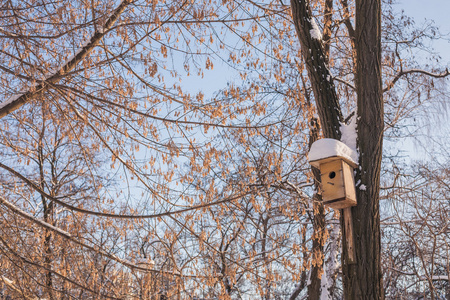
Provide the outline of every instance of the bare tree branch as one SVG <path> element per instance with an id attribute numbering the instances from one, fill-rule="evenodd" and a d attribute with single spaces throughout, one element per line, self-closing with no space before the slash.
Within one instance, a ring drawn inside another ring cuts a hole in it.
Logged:
<path id="1" fill-rule="evenodd" d="M 78 245 L 88 249 L 122 264 L 132 269 L 137 269 L 143 271 L 161 273 L 165 273 L 173 275 L 181 276 L 180 274 L 158 270 L 146 268 L 132 263 L 126 260 L 120 258 L 113 254 L 104 251 L 98 248 L 91 246 L 80 241 L 74 238 L 70 233 L 41 220 L 31 215 L 17 207 L 11 203 L 1 196 L 0 197 L 0 204 L 4 205 L 7 208 L 15 214 L 20 216 L 31 221 L 37 225 L 47 229 L 55 233 L 60 236 L 73 242 Z"/>
<path id="2" fill-rule="evenodd" d="M 107 32 L 114 24 L 125 9 L 133 0 L 123 0 L 119 6 L 114 11 L 105 23 L 105 25 L 96 31 L 92 37 L 87 41 L 83 47 L 79 49 L 73 57 L 69 59 L 55 72 L 48 74 L 45 79 L 31 89 L 25 92 L 13 95 L 8 99 L 0 104 L 0 118 L 1 118 L 16 110 L 29 101 L 36 95 L 45 91 L 52 85 L 50 84 L 59 80 L 63 77 L 70 71 L 75 68 L 77 64 L 81 62 L 97 45 Z"/>
<path id="3" fill-rule="evenodd" d="M 24 176 L 18 172 L 11 168 L 1 163 L 0 162 L 0 167 L 6 170 L 19 178 L 41 195 L 60 205 L 73 211 L 79 212 L 85 214 L 92 215 L 100 217 L 104 217 L 122 219 L 150 219 L 173 215 L 208 207 L 229 202 L 239 199 L 247 195 L 247 193 L 243 194 L 235 195 L 217 201 L 196 205 L 179 210 L 147 215 L 137 215 L 117 214 L 97 212 L 88 210 L 71 205 L 66 203 L 62 201 L 57 198 L 50 195 L 44 191 L 35 183 L 28 179 Z"/>
<path id="4" fill-rule="evenodd" d="M 392 88 L 394 87 L 395 83 L 399 80 L 405 75 L 417 73 L 436 78 L 444 78 L 450 75 L 450 73 L 448 69 L 445 70 L 445 72 L 439 73 L 434 73 L 419 69 L 410 69 L 412 70 L 401 71 L 397 74 L 391 82 L 383 89 L 383 93 L 388 91 Z"/>

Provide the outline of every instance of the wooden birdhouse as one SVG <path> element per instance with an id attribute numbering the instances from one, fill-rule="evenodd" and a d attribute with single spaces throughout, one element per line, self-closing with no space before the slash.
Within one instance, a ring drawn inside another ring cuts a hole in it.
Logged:
<path id="1" fill-rule="evenodd" d="M 333 139 L 322 139 L 315 142 L 312 146 L 309 155 L 309 163 L 320 170 L 322 195 L 323 204 L 334 209 L 342 209 L 357 205 L 354 176 L 353 175 L 353 169 L 357 167 L 356 160 L 357 157 L 355 151 L 351 150 L 348 146 L 341 142 Z"/>

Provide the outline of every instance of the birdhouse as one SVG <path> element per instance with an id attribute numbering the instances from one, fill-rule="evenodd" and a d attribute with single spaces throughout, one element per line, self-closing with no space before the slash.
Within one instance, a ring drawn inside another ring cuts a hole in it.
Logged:
<path id="1" fill-rule="evenodd" d="M 311 147 L 309 155 L 309 163 L 320 170 L 322 195 L 323 204 L 334 209 L 341 209 L 357 205 L 353 169 L 357 167 L 356 163 L 357 159 L 356 152 L 343 143 L 333 139 L 322 139 L 315 142 Z"/>

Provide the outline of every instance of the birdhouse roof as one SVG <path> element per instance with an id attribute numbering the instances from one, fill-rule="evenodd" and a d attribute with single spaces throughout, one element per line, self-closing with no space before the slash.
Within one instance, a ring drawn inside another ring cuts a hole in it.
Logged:
<path id="1" fill-rule="evenodd" d="M 308 157 L 309 163 L 313 166 L 319 168 L 320 163 L 334 159 L 339 158 L 344 160 L 354 168 L 358 165 L 358 156 L 356 151 L 348 146 L 342 142 L 334 139 L 325 138 L 316 141 L 312 145 Z"/>

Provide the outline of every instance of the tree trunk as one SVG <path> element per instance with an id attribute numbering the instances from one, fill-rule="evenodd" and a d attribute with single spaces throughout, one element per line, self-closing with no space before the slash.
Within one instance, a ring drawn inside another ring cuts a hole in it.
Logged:
<path id="1" fill-rule="evenodd" d="M 43 253 L 44 259 L 44 265 L 47 271 L 45 273 L 45 287 L 47 295 L 49 300 L 54 300 L 53 289 L 52 266 L 52 233 L 49 229 L 44 229 L 44 249 Z M 43 122 L 40 134 L 39 133 L 38 155 L 40 187 L 43 192 L 45 190 L 44 159 L 43 147 L 44 141 L 43 143 L 45 132 L 45 122 Z M 41 201 L 43 208 L 43 217 L 45 222 L 53 225 L 52 215 L 53 215 L 53 202 L 47 202 L 47 199 L 41 194 Z M 45 120 L 45 115 L 43 119 Z"/>
<path id="2" fill-rule="evenodd" d="M 313 20 L 311 16 L 311 9 L 307 0 L 291 0 L 291 6 L 294 24 L 301 44 L 302 53 L 307 69 L 309 79 L 310 79 L 322 129 L 325 137 L 332 138 L 340 140 L 341 136 L 340 127 L 340 122 L 343 122 L 343 119 L 338 99 L 332 77 L 330 73 L 326 62 L 327 60 L 323 46 L 323 40 L 311 37 L 311 30 L 313 30 Z"/>
<path id="3" fill-rule="evenodd" d="M 310 274 L 310 283 L 308 286 L 308 299 L 321 299 L 321 295 L 328 292 L 323 290 L 329 287 L 322 287 L 322 276 L 327 276 L 323 273 L 325 262 L 325 250 L 324 248 L 326 240 L 325 235 L 325 229 L 326 225 L 325 220 L 325 211 L 320 190 L 321 179 L 319 170 L 315 168 L 312 168 L 312 172 L 314 177 L 314 183 L 315 193 L 313 197 L 313 213 L 314 217 L 313 222 L 313 232 L 312 259 L 312 264 Z M 330 43 L 332 22 L 333 4 L 333 0 L 326 0 L 324 10 L 324 21 L 323 44 L 323 48 L 324 64 L 328 65 L 330 53 Z M 310 132 L 308 149 L 310 149 L 312 145 L 320 136 L 320 126 L 317 119 L 313 117 L 310 121 Z M 308 109 L 312 107 L 309 97 L 304 97 L 308 99 Z"/>
<path id="4" fill-rule="evenodd" d="M 356 191 L 358 205 L 352 208 L 353 221 L 356 255 L 356 264 L 347 264 L 345 252 L 343 256 L 344 292 L 345 299 L 384 299 L 380 258 L 381 245 L 380 238 L 379 196 L 380 172 L 382 153 L 383 127 L 383 107 L 381 73 L 381 5 L 380 0 L 356 0 L 356 81 L 358 109 L 358 146 L 360 155 L 359 162 L 359 168 L 356 173 L 356 182 L 361 182 Z"/>
<path id="5" fill-rule="evenodd" d="M 311 15 L 311 9 L 307 0 L 291 0 L 291 6 L 294 23 L 301 45 L 302 53 L 310 80 L 320 120 L 321 125 L 317 124 L 315 119 L 311 119 L 309 148 L 319 137 L 319 130 L 322 128 L 324 136 L 329 138 L 340 139 L 341 135 L 340 129 L 340 123 L 343 119 L 335 87 L 327 65 L 329 53 L 329 48 L 324 48 L 324 44 L 327 45 L 329 41 L 331 33 L 326 30 L 324 38 L 326 42 L 316 37 L 312 37 L 311 32 L 314 28 L 314 21 Z M 308 286 L 308 299 L 319 299 L 321 294 L 321 278 L 324 261 L 324 247 L 323 234 L 325 226 L 325 216 L 323 204 L 319 203 L 321 200 L 321 195 L 317 193 L 313 196 L 315 203 L 313 203 L 314 213 L 313 226 L 314 230 L 313 234 L 312 263 L 310 274 L 310 283 Z M 327 3 L 326 20 L 325 28 L 331 27 L 331 15 L 332 3 Z M 320 171 L 313 169 L 313 173 L 316 187 L 320 184 Z"/>
<path id="6" fill-rule="evenodd" d="M 347 260 L 347 255 L 345 246 L 343 256 L 343 269 L 344 295 L 345 299 L 384 299 L 380 258 L 380 231 L 379 198 L 380 169 L 382 152 L 383 124 L 383 107 L 381 81 L 381 7 L 380 0 L 356 0 L 356 78 L 358 105 L 358 147 L 360 154 L 359 164 L 360 168 L 356 170 L 356 182 L 360 181 L 364 186 L 358 185 L 357 190 L 358 205 L 352 208 L 354 235 L 356 256 L 356 264 L 350 264 Z M 310 33 L 314 31 L 310 7 L 307 0 L 291 0 L 291 6 L 294 24 L 300 41 L 303 55 L 314 94 L 322 129 L 325 137 L 341 140 L 340 123 L 343 119 L 334 85 L 326 64 L 323 47 L 323 41 Z"/>
<path id="7" fill-rule="evenodd" d="M 320 182 L 321 184 L 320 172 L 317 168 L 312 168 L 312 172 L 314 177 L 314 184 L 315 192 L 313 198 L 313 224 L 312 263 L 309 278 L 310 283 L 307 287 L 308 291 L 308 299 L 320 299 L 321 291 L 321 277 L 324 266 L 324 249 L 325 239 L 324 235 L 325 229 L 325 210 L 322 202 L 322 198 L 320 192 Z M 319 139 L 320 127 L 316 119 L 312 118 L 310 126 L 309 147 L 310 150 L 312 144 Z"/>
<path id="8" fill-rule="evenodd" d="M 324 262 L 324 250 L 325 238 L 324 234 L 325 224 L 325 216 L 324 207 L 321 201 L 321 196 L 316 193 L 314 197 L 313 196 L 314 201 L 313 206 L 314 214 L 313 225 L 314 233 L 313 231 L 312 259 L 311 257 L 312 263 L 310 274 L 310 283 L 307 287 L 308 291 L 308 299 L 319 299 L 322 292 L 321 282 L 322 283 L 321 277 L 325 275 L 323 274 Z"/>

